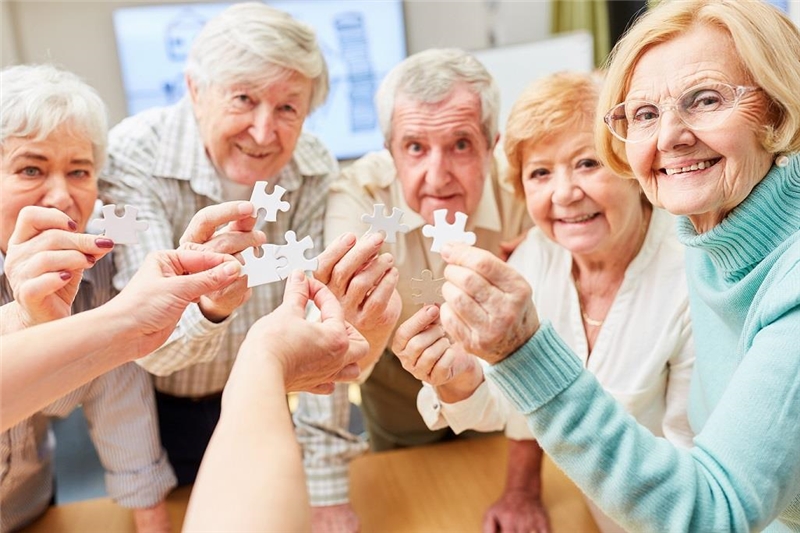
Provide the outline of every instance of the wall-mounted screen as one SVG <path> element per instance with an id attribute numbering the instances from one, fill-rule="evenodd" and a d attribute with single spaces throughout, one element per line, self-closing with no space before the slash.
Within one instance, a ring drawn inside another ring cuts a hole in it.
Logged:
<path id="1" fill-rule="evenodd" d="M 381 149 L 383 143 L 374 106 L 374 94 L 383 76 L 406 56 L 406 47 L 402 0 L 336 0 L 290 0 L 266 3 L 287 12 L 315 29 L 329 69 L 331 90 L 327 102 L 306 120 L 305 129 L 319 136 L 338 159 L 346 159 L 358 157 L 369 151 Z M 183 68 L 192 41 L 206 21 L 230 5 L 226 3 L 216 4 L 194 3 L 127 7 L 114 10 L 114 24 L 118 51 L 129 115 L 148 108 L 173 104 L 185 94 Z"/>

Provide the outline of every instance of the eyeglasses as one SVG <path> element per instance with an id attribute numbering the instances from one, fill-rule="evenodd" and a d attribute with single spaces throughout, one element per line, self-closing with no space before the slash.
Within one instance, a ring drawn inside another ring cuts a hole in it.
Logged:
<path id="1" fill-rule="evenodd" d="M 728 118 L 746 93 L 762 90 L 758 87 L 734 86 L 723 83 L 711 83 L 696 86 L 688 89 L 671 103 L 658 104 L 644 100 L 628 100 L 613 107 L 604 117 L 604 121 L 613 135 L 624 142 L 635 143 L 647 140 L 657 131 L 661 116 L 668 110 L 674 110 L 682 123 L 693 130 L 708 130 L 718 126 Z"/>

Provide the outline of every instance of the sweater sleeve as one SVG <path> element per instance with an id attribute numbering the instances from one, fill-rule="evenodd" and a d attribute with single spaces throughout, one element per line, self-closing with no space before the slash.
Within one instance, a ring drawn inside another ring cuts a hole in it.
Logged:
<path id="1" fill-rule="evenodd" d="M 762 530 L 790 504 L 800 488 L 800 394 L 800 355 L 790 330 L 800 317 L 795 313 L 764 328 L 747 353 L 725 393 L 690 451 L 677 448 L 664 439 L 653 435 L 613 400 L 563 343 L 549 323 L 544 323 L 530 340 L 507 359 L 492 367 L 487 373 L 526 417 L 535 437 L 550 456 L 599 507 L 628 530 L 641 532 L 686 531 L 718 532 Z M 786 357 L 773 357 L 784 352 Z"/>

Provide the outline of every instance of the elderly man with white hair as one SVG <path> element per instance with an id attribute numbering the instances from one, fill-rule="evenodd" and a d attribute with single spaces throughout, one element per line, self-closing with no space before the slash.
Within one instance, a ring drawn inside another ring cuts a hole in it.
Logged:
<path id="1" fill-rule="evenodd" d="M 299 237 L 311 236 L 318 253 L 323 242 L 323 221 L 329 185 L 338 172 L 337 162 L 319 140 L 302 130 L 305 118 L 325 100 L 328 92 L 328 71 L 314 31 L 289 15 L 259 2 L 234 4 L 206 24 L 193 43 L 186 68 L 187 95 L 173 106 L 146 111 L 120 122 L 109 134 L 109 161 L 101 178 L 101 192 L 108 201 L 136 206 L 149 227 L 138 246 L 127 247 L 116 256 L 118 271 L 114 284 L 122 289 L 150 251 L 177 247 L 202 248 L 233 254 L 267 242 L 281 244 L 288 229 Z M 181 485 L 193 482 L 204 451 L 219 418 L 222 392 L 248 327 L 281 304 L 285 281 L 248 288 L 246 277 L 225 289 L 204 297 L 188 308 L 171 337 L 160 349 L 138 362 L 154 375 L 162 439 Z M 395 281 L 388 257 L 375 257 L 382 241 L 347 242 L 320 258 L 323 264 L 331 264 L 354 285 L 373 288 L 370 294 L 392 293 Z M 251 217 L 254 207 L 248 201 L 256 181 L 267 181 L 286 190 L 283 198 L 292 208 L 269 224 Z M 388 336 L 378 327 L 373 335 Z M 329 383 L 318 392 L 333 390 Z"/>
<path id="2" fill-rule="evenodd" d="M 395 67 L 383 81 L 375 98 L 387 150 L 367 155 L 346 168 L 332 186 L 325 223 L 325 243 L 335 243 L 340 233 L 363 231 L 365 226 L 352 213 L 371 213 L 373 204 L 384 204 L 388 210 L 397 207 L 405 213 L 401 221 L 411 229 L 405 234 L 397 234 L 397 242 L 384 244 L 381 251 L 392 254 L 400 276 L 393 299 L 402 300 L 400 316 L 392 323 L 392 333 L 383 342 L 371 342 L 371 349 L 383 353 L 361 389 L 362 408 L 373 451 L 439 442 L 454 436 L 450 428 L 431 431 L 417 410 L 417 396 L 422 384 L 402 367 L 405 347 L 394 332 L 400 325 L 423 318 L 430 323 L 437 323 L 438 311 L 436 305 L 420 306 L 412 299 L 412 278 L 420 278 L 424 269 L 432 271 L 435 278 L 442 278 L 445 263 L 439 254 L 431 251 L 431 241 L 422 234 L 423 225 L 434 223 L 434 210 L 461 211 L 469 216 L 466 230 L 476 233 L 476 246 L 506 258 L 516 240 L 530 225 L 523 202 L 515 197 L 512 186 L 501 182 L 493 152 L 498 140 L 499 88 L 483 65 L 471 55 L 458 49 L 434 49 L 414 54 Z M 338 512 L 332 528 L 349 531 L 358 530 L 358 519 L 348 502 L 348 461 L 362 443 L 347 431 L 349 416 L 346 387 L 340 385 L 331 397 L 302 394 L 295 419 L 308 473 L 328 474 L 330 490 L 319 498 Z M 486 526 L 504 531 L 546 531 L 547 518 L 540 501 L 539 467 L 542 452 L 533 441 L 511 441 L 509 478 L 504 496 L 487 511 Z M 329 274 L 321 267 L 315 275 L 330 286 Z M 324 518 L 315 513 L 316 525 Z M 437 376 L 444 383 L 448 376 Z"/>
<path id="3" fill-rule="evenodd" d="M 106 156 L 107 115 L 105 107 L 97 92 L 74 75 L 47 65 L 9 67 L 0 73 L 0 273 L 0 334 L 9 334 L 99 307 L 117 294 L 112 285 L 114 242 L 105 237 L 84 233 L 97 199 L 97 174 Z M 132 509 L 137 532 L 167 532 L 171 528 L 164 498 L 177 483 L 159 439 L 153 390 L 148 374 L 133 363 L 126 363 L 59 398 L 36 413 L 7 427 L 0 435 L 0 531 L 13 531 L 31 522 L 54 501 L 54 440 L 50 425 L 51 418 L 64 418 L 82 404 L 92 440 L 104 469 L 107 492 L 120 505 Z M 36 353 L 10 351 L 5 356 L 35 358 Z"/>

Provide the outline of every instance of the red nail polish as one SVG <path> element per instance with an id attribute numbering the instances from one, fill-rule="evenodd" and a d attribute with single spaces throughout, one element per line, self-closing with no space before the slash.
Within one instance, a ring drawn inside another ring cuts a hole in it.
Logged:
<path id="1" fill-rule="evenodd" d="M 63 271 L 59 273 L 60 278 L 65 281 L 71 279 L 72 275 L 70 272 L 66 271 Z"/>
<path id="2" fill-rule="evenodd" d="M 96 262 L 96 258 L 92 255 L 88 254 L 85 254 L 86 259 L 92 264 L 93 264 Z"/>
<path id="3" fill-rule="evenodd" d="M 68 222 L 68 227 L 72 230 L 74 231 L 77 230 L 77 226 L 78 227 L 76 222 L 70 219 Z"/>
<path id="4" fill-rule="evenodd" d="M 95 240 L 95 244 L 100 248 L 112 248 L 114 247 L 114 243 L 111 239 L 103 238 L 99 238 Z"/>

